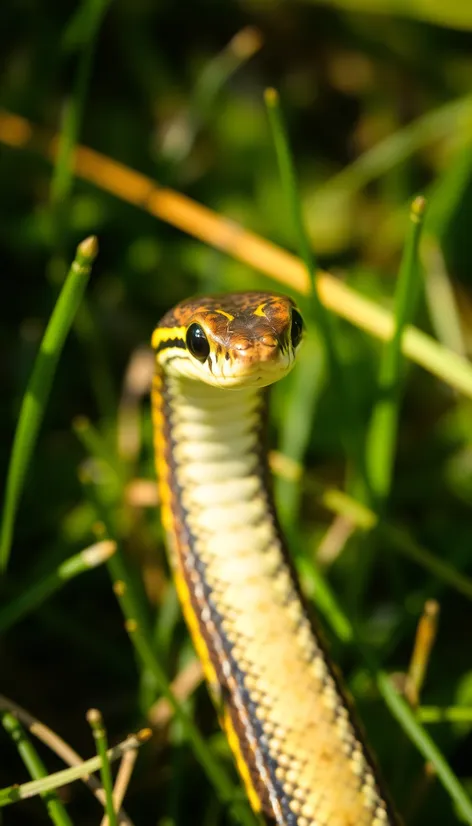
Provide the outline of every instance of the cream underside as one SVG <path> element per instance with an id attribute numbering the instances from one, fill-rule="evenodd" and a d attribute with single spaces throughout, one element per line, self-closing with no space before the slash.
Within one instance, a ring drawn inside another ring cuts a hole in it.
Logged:
<path id="1" fill-rule="evenodd" d="M 245 678 L 245 685 L 255 704 L 271 756 L 278 764 L 276 775 L 290 801 L 290 807 L 299 826 L 385 826 L 390 821 L 361 746 L 350 723 L 348 713 L 294 589 L 269 510 L 266 492 L 258 470 L 257 446 L 261 399 L 258 389 L 224 391 L 187 379 L 167 378 L 167 388 L 173 398 L 171 424 L 177 480 L 182 492 L 188 525 L 195 539 L 195 549 L 205 566 L 207 580 L 226 635 L 233 646 L 233 654 Z"/>

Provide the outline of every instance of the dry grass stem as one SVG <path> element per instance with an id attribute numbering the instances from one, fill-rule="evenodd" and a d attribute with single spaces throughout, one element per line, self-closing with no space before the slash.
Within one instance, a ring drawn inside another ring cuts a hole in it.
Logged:
<path id="1" fill-rule="evenodd" d="M 198 660 L 194 659 L 177 675 L 171 685 L 171 690 L 179 702 L 183 702 L 195 691 L 198 686 L 202 682 L 203 676 L 201 665 Z M 148 718 L 150 725 L 154 728 L 162 728 L 169 722 L 173 715 L 173 710 L 168 702 L 165 698 L 161 698 L 151 707 L 148 713 Z"/>
<path id="2" fill-rule="evenodd" d="M 418 623 L 412 655 L 405 683 L 404 695 L 412 707 L 416 708 L 419 703 L 420 695 L 426 674 L 433 646 L 436 638 L 440 607 L 436 600 L 430 599 L 425 603 L 422 615 Z"/>
<path id="3" fill-rule="evenodd" d="M 76 752 L 60 737 L 53 731 L 16 703 L 3 695 L 0 695 L 0 709 L 12 712 L 28 730 L 32 734 L 47 746 L 69 766 L 74 767 L 79 766 L 84 762 L 80 755 Z M 105 802 L 105 794 L 101 784 L 93 774 L 85 775 L 80 778 L 103 806 Z M 118 823 L 124 826 L 133 826 L 133 822 L 122 808 L 117 811 Z"/>

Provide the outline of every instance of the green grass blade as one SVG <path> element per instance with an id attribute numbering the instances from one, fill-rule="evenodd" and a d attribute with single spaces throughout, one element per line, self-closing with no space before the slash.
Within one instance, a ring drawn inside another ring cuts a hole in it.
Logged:
<path id="1" fill-rule="evenodd" d="M 305 229 L 302 213 L 295 169 L 280 105 L 278 92 L 272 88 L 265 90 L 265 101 L 278 162 L 283 189 L 286 196 L 292 220 L 295 228 L 300 255 L 304 263 L 311 282 L 313 298 L 313 308 L 316 319 L 324 333 L 327 326 L 326 312 L 319 298 L 316 281 L 316 259 Z M 330 334 L 328 332 L 329 344 L 331 343 Z"/>
<path id="2" fill-rule="evenodd" d="M 113 798 L 113 783 L 110 763 L 107 752 L 108 751 L 107 736 L 100 711 L 96 709 L 90 709 L 87 713 L 87 720 L 91 726 L 97 749 L 97 754 L 101 760 L 101 764 L 100 771 L 102 784 L 105 794 L 105 810 L 108 817 L 109 826 L 117 826 L 117 818 Z"/>
<path id="3" fill-rule="evenodd" d="M 446 723 L 463 723 L 472 724 L 472 707 L 462 706 L 439 707 L 435 706 L 421 706 L 417 711 L 417 716 L 420 721 L 427 724 Z"/>
<path id="4" fill-rule="evenodd" d="M 60 564 L 55 571 L 25 587 L 17 597 L 10 602 L 0 608 L 0 634 L 5 631 L 35 609 L 70 580 L 76 576 L 102 564 L 116 551 L 116 543 L 106 540 L 89 547 Z"/>
<path id="5" fill-rule="evenodd" d="M 87 452 L 96 459 L 103 461 L 115 475 L 123 491 L 126 480 L 126 473 L 125 468 L 118 455 L 110 446 L 107 441 L 99 431 L 95 428 L 87 417 L 83 416 L 78 416 L 73 419 L 72 426 L 75 434 Z"/>
<path id="6" fill-rule="evenodd" d="M 222 91 L 227 86 L 232 77 L 262 46 L 263 40 L 259 31 L 254 26 L 246 26 L 235 34 L 223 49 L 213 57 L 207 61 L 197 78 L 188 104 L 180 110 L 171 122 L 160 148 L 164 156 L 175 164 L 179 164 L 189 156 L 201 127 L 210 122 L 215 113 L 215 106 Z"/>
<path id="7" fill-rule="evenodd" d="M 396 0 L 344 0 L 324 0 L 323 5 L 343 10 L 352 16 L 354 21 L 356 15 L 371 15 L 376 17 L 385 16 L 388 20 L 388 25 L 394 26 L 397 18 L 409 18 L 418 23 L 423 21 L 432 24 L 432 31 L 437 26 L 467 31 L 472 29 L 472 7 L 462 0 L 451 0 L 447 3 L 442 0 L 409 0 L 405 3 L 400 3 Z M 312 3 L 319 3 L 319 0 L 311 0 Z M 432 54 L 431 59 L 435 59 Z"/>
<path id="8" fill-rule="evenodd" d="M 350 417 L 339 417 L 342 424 L 342 434 L 347 454 L 354 460 L 357 472 L 363 480 L 366 488 L 368 487 L 363 456 L 358 437 L 359 431 L 355 408 L 349 389 L 349 382 L 340 355 L 334 319 L 328 312 L 321 300 L 318 288 L 316 273 L 317 268 L 316 261 L 304 224 L 294 164 L 280 106 L 278 92 L 270 87 L 265 93 L 265 100 L 279 167 L 281 179 L 296 233 L 300 255 L 305 265 L 311 284 L 310 306 L 314 320 L 320 332 L 325 346 L 331 379 L 336 385 L 339 395 L 341 410 L 350 410 Z"/>
<path id="9" fill-rule="evenodd" d="M 84 777 L 100 769 L 102 761 L 98 755 L 77 765 L 20 785 L 16 784 L 0 790 L 0 809 L 12 803 L 39 795 L 52 789 L 59 788 Z M 126 740 L 107 751 L 107 757 L 110 762 L 121 758 L 126 751 L 137 749 L 150 738 L 152 733 L 150 729 L 143 729 L 135 735 L 130 735 Z"/>
<path id="10" fill-rule="evenodd" d="M 467 348 L 461 328 L 462 322 L 457 300 L 447 270 L 440 244 L 446 238 L 468 189 L 472 175 L 472 147 L 469 140 L 430 189 L 428 196 L 428 211 L 425 222 L 425 238 L 423 244 L 423 259 L 425 263 L 425 290 L 431 321 L 437 336 L 441 342 L 452 350 L 463 356 L 467 355 Z"/>
<path id="11" fill-rule="evenodd" d="M 299 357 L 297 369 L 293 378 L 292 390 L 286 399 L 284 412 L 279 428 L 279 452 L 301 466 L 311 434 L 316 405 L 323 387 L 324 374 L 322 353 L 319 340 L 310 329 L 306 335 L 302 350 Z M 290 478 L 280 475 L 275 478 L 275 493 L 278 514 L 286 533 L 290 536 L 297 520 L 301 490 L 300 478 Z"/>
<path id="12" fill-rule="evenodd" d="M 16 515 L 27 472 L 47 403 L 56 369 L 66 338 L 78 309 L 90 275 L 92 264 L 98 254 L 98 245 L 95 237 L 90 237 L 82 242 L 77 248 L 76 255 L 60 293 L 44 335 L 23 400 L 16 429 L 8 470 L 0 537 L 0 571 L 5 571 L 8 564 L 13 536 Z"/>
<path id="13" fill-rule="evenodd" d="M 369 531 L 375 528 L 378 535 L 383 542 L 409 560 L 429 571 L 435 578 L 455 589 L 467 598 L 472 600 L 472 578 L 462 573 L 449 562 L 434 554 L 415 540 L 408 532 L 391 522 L 379 518 L 376 513 L 344 492 L 334 488 L 326 488 L 310 479 L 309 487 L 314 495 L 322 504 L 326 508 L 336 514 L 346 517 L 361 531 Z"/>
<path id="14" fill-rule="evenodd" d="M 246 26 L 235 34 L 226 46 L 207 63 L 198 77 L 192 99 L 192 108 L 201 118 L 206 116 L 211 110 L 219 93 L 227 85 L 234 73 L 238 71 L 241 67 L 259 51 L 263 44 L 262 34 L 254 26 Z"/>
<path id="15" fill-rule="evenodd" d="M 84 349 L 84 358 L 90 374 L 90 385 L 96 400 L 98 410 L 102 419 L 111 424 L 115 418 L 118 400 L 111 368 L 109 362 L 106 344 L 101 333 L 99 325 L 95 319 L 91 304 L 86 295 L 75 320 L 74 330 Z"/>
<path id="16" fill-rule="evenodd" d="M 426 569 L 436 578 L 452 587 L 470 600 L 472 596 L 472 578 L 460 572 L 451 563 L 432 553 L 421 545 L 404 530 L 391 523 L 381 521 L 378 528 L 379 535 L 394 549 L 400 552 L 407 558 Z"/>
<path id="17" fill-rule="evenodd" d="M 472 147 L 469 139 L 466 144 L 457 154 L 440 177 L 433 183 L 428 194 L 428 214 L 426 218 L 425 225 L 427 232 L 442 240 L 459 208 L 470 182 L 472 174 Z"/>
<path id="18" fill-rule="evenodd" d="M 466 95 L 425 114 L 403 128 L 396 131 L 367 151 L 339 173 L 331 177 L 318 193 L 320 197 L 329 192 L 341 191 L 347 194 L 353 194 L 359 191 L 369 183 L 387 173 L 423 147 L 445 136 L 460 132 L 463 124 L 472 111 L 472 95 Z"/>
<path id="19" fill-rule="evenodd" d="M 323 615 L 338 639 L 345 644 L 353 642 L 353 628 L 346 616 L 340 608 L 318 567 L 310 560 L 300 555 L 297 565 L 297 569 L 305 594 L 316 603 L 317 610 Z"/>
<path id="20" fill-rule="evenodd" d="M 71 37 L 73 29 L 83 28 L 85 30 L 79 38 L 83 46 L 75 80 L 75 87 L 73 93 L 65 106 L 60 134 L 58 154 L 51 186 L 51 203 L 56 212 L 56 218 L 60 217 L 57 208 L 62 206 L 71 189 L 74 175 L 73 166 L 73 153 L 78 140 L 84 112 L 86 95 L 89 85 L 99 29 L 110 0 L 85 0 L 74 15 L 72 22 L 66 34 L 66 46 Z"/>
<path id="21" fill-rule="evenodd" d="M 439 244 L 432 235 L 423 239 L 422 248 L 422 256 L 425 272 L 425 294 L 431 322 L 436 335 L 440 342 L 452 351 L 463 357 L 467 357 L 467 345 L 462 330 L 462 321 L 457 300 L 454 291 Z"/>
<path id="22" fill-rule="evenodd" d="M 15 744 L 18 752 L 22 760 L 34 781 L 47 777 L 47 770 L 24 730 L 22 726 L 14 715 L 9 712 L 5 712 L 0 715 L 2 724 L 5 729 Z M 72 826 L 72 822 L 67 813 L 57 794 L 53 789 L 48 791 L 43 791 L 41 795 L 51 820 L 57 826 Z"/>
<path id="23" fill-rule="evenodd" d="M 69 216 L 68 201 L 74 182 L 74 151 L 79 140 L 100 26 L 111 0 L 83 0 L 74 13 L 67 27 L 63 44 L 66 51 L 80 49 L 73 89 L 64 106 L 60 131 L 57 156 L 54 165 L 50 193 L 50 204 L 56 252 L 50 263 L 49 273 L 53 280 L 61 281 L 65 267 L 62 252 L 66 235 L 66 222 Z M 116 397 L 103 343 L 93 317 L 92 309 L 85 298 L 75 320 L 75 330 L 86 352 L 92 386 L 102 418 L 112 422 L 116 405 Z"/>
<path id="24" fill-rule="evenodd" d="M 387 674 L 379 670 L 376 674 L 376 683 L 383 698 L 390 711 L 419 752 L 434 766 L 438 778 L 467 824 L 472 824 L 472 800 L 466 792 L 444 756 L 424 728 L 418 721 L 414 713 L 406 702 L 398 693 Z"/>
<path id="25" fill-rule="evenodd" d="M 465 358 L 448 349 L 426 334 L 410 325 L 406 331 L 403 344 L 403 354 L 434 375 L 446 384 L 472 399 L 472 370 L 470 362 Z"/>
<path id="26" fill-rule="evenodd" d="M 411 222 L 402 260 L 395 297 L 395 325 L 392 337 L 385 345 L 381 359 L 378 384 L 378 400 L 375 405 L 370 424 L 367 441 L 367 464 L 375 502 L 378 508 L 382 509 L 390 490 L 393 469 L 401 386 L 401 374 L 404 361 L 402 353 L 402 339 L 406 326 L 412 319 L 418 293 L 419 265 L 418 252 L 425 202 L 422 197 L 417 197 L 412 204 L 410 218 Z"/>

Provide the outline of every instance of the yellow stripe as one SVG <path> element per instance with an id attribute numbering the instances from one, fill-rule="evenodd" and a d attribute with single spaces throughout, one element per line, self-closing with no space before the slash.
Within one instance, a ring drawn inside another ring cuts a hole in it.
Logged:
<path id="1" fill-rule="evenodd" d="M 232 321 L 234 320 L 234 316 L 229 313 L 224 311 L 225 310 L 217 309 L 215 312 L 222 315 L 228 319 L 228 320 Z"/>
<path id="2" fill-rule="evenodd" d="M 240 745 L 240 740 L 233 724 L 229 710 L 226 706 L 223 711 L 222 726 L 226 734 L 227 739 L 236 762 L 238 770 L 243 781 L 251 806 L 256 813 L 260 812 L 262 807 L 260 798 L 252 782 L 249 767 L 243 756 Z"/>
<path id="3" fill-rule="evenodd" d="M 176 568 L 174 570 L 174 579 L 179 599 L 180 600 L 185 620 L 190 631 L 194 646 L 201 662 L 205 678 L 209 685 L 215 702 L 218 705 L 220 701 L 220 687 L 216 672 L 211 661 L 208 648 L 204 639 L 199 630 L 199 625 L 197 616 L 194 611 L 191 601 L 190 592 L 185 578 L 181 571 Z"/>
<path id="4" fill-rule="evenodd" d="M 260 812 L 262 807 L 260 798 L 252 782 L 249 767 L 243 756 L 240 745 L 240 740 L 234 727 L 229 709 L 226 705 L 221 705 L 221 694 L 220 687 L 216 672 L 213 666 L 205 639 L 200 632 L 199 622 L 192 605 L 190 594 L 186 579 L 178 569 L 174 569 L 174 580 L 186 623 L 189 629 L 194 646 L 201 663 L 205 678 L 212 694 L 222 725 L 242 779 L 251 805 L 255 812 Z"/>
<path id="5" fill-rule="evenodd" d="M 267 302 L 263 302 L 257 307 L 253 314 L 260 317 L 265 317 L 264 308 L 266 306 Z"/>
<path id="6" fill-rule="evenodd" d="M 180 326 L 178 327 L 156 328 L 152 334 L 151 345 L 154 350 L 164 341 L 168 341 L 174 339 L 180 339 L 185 341 L 186 330 L 186 326 Z"/>
<path id="7" fill-rule="evenodd" d="M 165 441 L 162 428 L 163 420 L 160 394 L 162 383 L 160 376 L 156 374 L 153 381 L 152 400 L 152 407 L 154 431 L 154 442 L 162 523 L 167 535 L 168 542 L 173 545 L 175 541 L 176 524 L 172 508 L 172 491 L 167 482 L 169 469 L 164 457 Z M 198 619 L 192 608 L 189 588 L 178 563 L 178 558 L 174 552 L 173 565 L 173 571 L 177 592 L 181 602 L 185 619 L 190 629 L 193 642 L 201 661 L 205 676 L 215 693 L 215 700 L 219 692 L 219 684 L 214 667 L 211 662 L 207 646 L 199 630 Z"/>

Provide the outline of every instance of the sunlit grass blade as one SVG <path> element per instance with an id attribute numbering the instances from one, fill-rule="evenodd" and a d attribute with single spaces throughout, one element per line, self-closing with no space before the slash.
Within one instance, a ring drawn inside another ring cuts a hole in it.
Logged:
<path id="1" fill-rule="evenodd" d="M 428 212 L 425 222 L 425 229 L 427 233 L 442 241 L 458 210 L 470 184 L 472 173 L 472 146 L 470 136 L 464 147 L 460 149 L 437 180 L 432 184 L 428 193 Z M 470 128 L 464 134 L 470 135 Z"/>
<path id="2" fill-rule="evenodd" d="M 83 761 L 80 755 L 54 731 L 32 715 L 12 700 L 0 694 L 0 712 L 11 712 L 32 735 L 54 752 L 55 755 L 67 765 L 72 767 L 81 765 Z M 105 794 L 98 779 L 93 775 L 80 777 L 84 784 L 101 803 L 105 805 Z M 121 826 L 133 826 L 130 819 L 121 807 L 123 800 L 122 796 L 117 806 Z M 123 752 L 123 760 L 129 755 L 137 756 L 137 748 Z"/>
<path id="3" fill-rule="evenodd" d="M 0 790 L 0 808 L 7 806 L 12 803 L 39 795 L 52 789 L 56 789 L 82 778 L 100 769 L 102 760 L 98 755 L 77 765 L 48 775 L 43 778 L 25 783 L 13 785 Z M 137 749 L 152 736 L 152 732 L 148 727 L 134 734 L 129 736 L 122 742 L 107 751 L 107 757 L 110 762 L 121 758 L 127 751 Z"/>
<path id="4" fill-rule="evenodd" d="M 49 597 L 74 577 L 104 563 L 116 550 L 116 544 L 109 540 L 105 540 L 89 547 L 72 557 L 61 563 L 56 570 L 29 585 L 25 586 L 19 595 L 0 608 L 0 634 L 30 613 Z"/>
<path id="5" fill-rule="evenodd" d="M 421 706 L 417 711 L 417 717 L 423 723 L 427 724 L 450 723 L 464 723 L 472 725 L 472 707 L 462 706 L 439 707 L 437 706 Z"/>
<path id="6" fill-rule="evenodd" d="M 467 346 L 461 328 L 462 324 L 457 301 L 440 245 L 446 237 L 465 197 L 472 175 L 472 146 L 469 140 L 430 188 L 428 196 L 428 210 L 425 221 L 425 230 L 422 245 L 422 253 L 425 266 L 425 293 L 432 324 L 438 338 L 444 345 L 461 355 L 467 355 Z"/>
<path id="7" fill-rule="evenodd" d="M 321 335 L 326 352 L 330 376 L 336 387 L 339 395 L 340 410 L 349 411 L 350 416 L 340 416 L 339 421 L 347 454 L 354 462 L 357 473 L 363 481 L 365 489 L 370 488 L 365 472 L 362 448 L 360 443 L 355 406 L 349 388 L 348 376 L 344 368 L 340 354 L 339 342 L 334 319 L 327 311 L 320 297 L 318 285 L 316 259 L 305 228 L 298 189 L 295 168 L 285 127 L 277 91 L 269 87 L 264 94 L 283 187 L 296 234 L 300 255 L 305 265 L 311 285 L 310 302 L 308 306 Z"/>
<path id="8" fill-rule="evenodd" d="M 105 794 L 105 809 L 109 822 L 110 826 L 117 826 L 117 818 L 113 798 L 113 783 L 110 763 L 107 753 L 108 748 L 106 731 L 103 723 L 103 719 L 99 710 L 95 709 L 90 709 L 87 713 L 87 720 L 92 729 L 93 735 L 96 743 L 97 753 L 101 760 L 100 773 L 103 787 Z"/>
<path id="9" fill-rule="evenodd" d="M 23 762 L 27 768 L 33 780 L 37 780 L 47 777 L 48 772 L 37 752 L 28 737 L 23 727 L 15 716 L 9 712 L 4 712 L 0 715 L 2 724 L 5 729 L 15 744 L 18 752 Z M 41 795 L 51 820 L 57 826 L 72 826 L 72 822 L 67 813 L 57 794 L 53 789 L 48 791 L 43 791 Z"/>
<path id="10" fill-rule="evenodd" d="M 422 259 L 425 270 L 425 294 L 432 326 L 439 340 L 452 351 L 462 356 L 467 356 L 467 348 L 465 338 L 462 331 L 462 323 L 457 302 L 441 249 L 435 239 L 431 236 L 423 239 L 422 248 Z"/>
<path id="11" fill-rule="evenodd" d="M 393 26 L 396 17 L 414 20 L 417 25 L 423 21 L 438 26 L 466 31 L 472 29 L 472 9 L 469 4 L 458 0 L 446 3 L 442 0 L 411 0 L 407 3 L 399 3 L 395 0 L 375 0 L 375 4 L 370 0 L 327 0 L 326 4 L 332 7 L 344 10 L 350 14 L 365 14 L 367 20 L 369 14 L 378 18 L 385 16 Z"/>
<path id="12" fill-rule="evenodd" d="M 392 478 L 397 431 L 397 425 L 401 392 L 403 358 L 402 349 L 402 339 L 406 326 L 412 319 L 419 291 L 418 282 L 420 273 L 418 252 L 425 202 L 422 197 L 417 197 L 412 204 L 410 218 L 410 226 L 401 264 L 395 296 L 395 325 L 392 338 L 384 347 L 381 359 L 378 384 L 378 397 L 372 414 L 367 441 L 367 462 L 372 491 L 377 508 L 382 509 L 390 490 Z"/>
<path id="13" fill-rule="evenodd" d="M 133 772 L 138 756 L 137 750 L 129 751 L 124 754 L 117 771 L 115 783 L 113 790 L 113 799 L 115 807 L 118 811 L 117 818 L 120 825 L 124 823 L 123 811 L 119 811 L 123 802 L 131 780 Z M 100 826 L 110 826 L 109 816 L 105 815 L 102 820 Z"/>
<path id="14" fill-rule="evenodd" d="M 10 554 L 16 515 L 28 468 L 35 445 L 48 400 L 55 372 L 64 343 L 78 309 L 90 275 L 92 264 L 98 254 L 98 245 L 95 237 L 89 237 L 78 246 L 75 257 L 56 303 L 44 335 L 23 400 L 15 433 L 8 470 L 0 537 L 0 571 L 6 570 Z"/>

